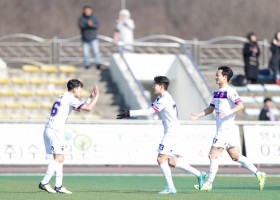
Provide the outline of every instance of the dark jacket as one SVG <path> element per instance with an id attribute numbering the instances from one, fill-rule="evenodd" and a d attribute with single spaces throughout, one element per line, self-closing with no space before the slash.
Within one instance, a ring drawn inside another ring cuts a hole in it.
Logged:
<path id="1" fill-rule="evenodd" d="M 245 65 L 245 74 L 248 80 L 249 79 L 257 79 L 258 77 L 259 62 L 260 50 L 257 43 L 248 42 L 244 44 L 243 53 L 243 57 Z M 258 50 L 258 51 L 255 55 L 252 50 L 255 46 Z"/>
<path id="2" fill-rule="evenodd" d="M 269 66 L 273 71 L 276 75 L 277 72 L 280 72 L 280 47 L 276 45 L 272 42 L 271 41 L 271 45 L 270 49 L 272 54 L 271 57 L 270 61 Z"/>
<path id="3" fill-rule="evenodd" d="M 259 118 L 260 121 L 270 121 L 269 112 L 270 111 L 266 108 L 263 108 L 260 113 Z"/>
<path id="4" fill-rule="evenodd" d="M 86 15 L 82 14 L 79 19 L 78 21 L 78 25 L 81 31 L 81 37 L 83 42 L 91 42 L 91 41 L 96 39 L 97 37 L 97 30 L 99 27 L 99 21 L 97 17 L 93 15 L 89 16 L 84 16 Z M 91 20 L 93 22 L 93 26 L 92 27 L 88 26 L 88 20 Z"/>

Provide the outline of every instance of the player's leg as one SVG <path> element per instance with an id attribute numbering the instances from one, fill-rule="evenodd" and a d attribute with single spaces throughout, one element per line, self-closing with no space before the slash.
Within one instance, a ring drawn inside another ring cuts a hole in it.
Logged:
<path id="1" fill-rule="evenodd" d="M 56 171 L 56 179 L 55 188 L 54 188 L 56 192 L 64 194 L 72 194 L 72 192 L 68 190 L 64 187 L 62 185 L 63 175 L 63 171 L 64 155 L 62 154 L 56 154 L 55 157 L 56 162 L 57 160 L 58 165 Z"/>
<path id="2" fill-rule="evenodd" d="M 200 190 L 207 191 L 213 190 L 212 189 L 212 183 L 213 183 L 218 170 L 219 164 L 218 158 L 219 158 L 221 154 L 224 149 L 225 148 L 221 147 L 212 146 L 211 148 L 208 156 L 210 160 L 210 164 L 208 172 L 208 178 L 206 182 L 205 182 Z M 199 186 L 197 185 L 193 186 L 197 189 L 199 189 Z"/>
<path id="3" fill-rule="evenodd" d="M 188 163 L 184 157 L 180 156 L 176 156 L 169 158 L 168 163 L 169 161 L 169 166 L 174 167 L 181 170 L 185 171 L 186 173 L 190 173 L 196 176 L 197 177 L 199 189 L 201 189 L 202 186 L 206 177 L 206 173 L 200 171 L 188 164 Z"/>
<path id="4" fill-rule="evenodd" d="M 238 147 L 234 146 L 236 147 L 232 147 L 228 149 L 227 150 L 228 154 L 229 154 L 233 161 L 237 161 L 238 162 L 245 168 L 255 175 L 258 179 L 259 183 L 259 189 L 262 190 L 263 190 L 265 182 L 266 176 L 267 175 L 263 172 L 260 172 L 255 166 L 252 162 L 250 162 L 248 158 L 242 155 Z"/>
<path id="5" fill-rule="evenodd" d="M 159 153 L 157 159 L 157 161 L 160 167 L 166 181 L 167 185 L 167 187 L 162 191 L 158 193 L 160 194 L 176 194 L 176 190 L 173 182 L 172 175 L 170 167 L 168 163 L 168 155 L 163 154 Z"/>
<path id="6" fill-rule="evenodd" d="M 52 160 L 47 167 L 47 169 L 44 176 L 42 180 L 38 185 L 39 189 L 44 190 L 50 193 L 56 193 L 56 192 L 49 184 L 49 182 L 56 170 L 57 166 L 58 163 L 54 160 Z M 46 152 L 47 154 L 51 154 L 53 153 L 52 151 L 53 131 L 47 128 L 46 128 L 44 132 L 44 141 Z"/>

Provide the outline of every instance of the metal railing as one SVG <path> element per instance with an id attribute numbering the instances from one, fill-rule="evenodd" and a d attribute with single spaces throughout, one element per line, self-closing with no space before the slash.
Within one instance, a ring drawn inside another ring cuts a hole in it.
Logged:
<path id="1" fill-rule="evenodd" d="M 147 53 L 170 54 L 182 54 L 181 45 L 184 45 L 188 50 L 199 67 L 224 64 L 239 66 L 244 66 L 242 54 L 243 44 L 246 40 L 246 38 L 233 36 L 224 36 L 205 41 L 193 40 L 185 40 L 173 36 L 165 35 L 152 35 L 138 39 L 137 39 L 132 43 L 119 43 L 120 46 L 127 45 L 133 45 L 135 53 Z M 11 66 L 14 63 L 47 64 L 72 64 L 77 65 L 82 64 L 83 58 L 82 46 L 79 35 L 65 39 L 54 38 L 50 39 L 46 39 L 27 34 L 13 34 L 0 37 L 0 57 Z M 101 35 L 99 35 L 100 50 L 102 58 L 105 63 L 112 53 L 117 52 L 114 46 L 112 38 Z M 266 39 L 262 41 L 259 41 L 261 52 L 260 62 L 262 67 L 267 67 L 270 56 L 269 43 Z"/>

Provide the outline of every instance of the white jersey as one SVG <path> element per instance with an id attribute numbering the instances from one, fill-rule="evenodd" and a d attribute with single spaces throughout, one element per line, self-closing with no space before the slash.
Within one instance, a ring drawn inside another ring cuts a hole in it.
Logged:
<path id="1" fill-rule="evenodd" d="M 67 119 L 73 109 L 74 108 L 78 110 L 85 104 L 81 102 L 76 98 L 68 92 L 67 92 L 63 94 L 59 96 L 59 97 L 53 104 L 50 116 L 48 122 L 46 123 L 46 127 L 51 128 L 57 130 L 63 130 Z"/>
<path id="2" fill-rule="evenodd" d="M 223 119 L 219 118 L 219 115 L 221 111 L 226 112 L 233 108 L 240 102 L 242 102 L 236 90 L 228 85 L 223 88 L 220 88 L 215 91 L 214 91 L 212 100 L 210 104 L 211 107 L 212 105 L 215 109 L 216 122 L 217 130 L 228 128 L 234 126 L 235 113 L 231 114 L 224 118 Z"/>
<path id="3" fill-rule="evenodd" d="M 154 102 L 152 103 L 152 107 L 155 111 L 160 113 L 162 120 L 164 128 L 164 130 L 165 134 L 168 130 L 168 129 L 177 127 L 180 123 L 178 119 L 178 112 L 176 104 L 171 95 L 166 91 L 165 92 L 163 95 L 164 96 L 158 96 Z"/>

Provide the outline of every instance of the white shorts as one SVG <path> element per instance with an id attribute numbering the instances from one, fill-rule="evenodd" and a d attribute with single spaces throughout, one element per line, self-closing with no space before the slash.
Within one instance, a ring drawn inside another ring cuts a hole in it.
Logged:
<path id="1" fill-rule="evenodd" d="M 218 130 L 214 138 L 213 139 L 212 146 L 217 147 L 221 147 L 225 149 L 227 149 L 233 147 L 238 147 L 240 146 L 238 142 L 234 136 L 234 132 L 235 130 L 234 128 L 230 128 L 228 129 L 224 129 Z"/>
<path id="2" fill-rule="evenodd" d="M 65 145 L 64 138 L 64 133 L 60 131 L 59 131 L 49 128 L 46 127 L 44 131 L 44 139 L 45 149 L 47 154 L 64 154 L 64 143 Z"/>
<path id="3" fill-rule="evenodd" d="M 172 131 L 174 133 L 169 132 L 165 134 L 160 144 L 159 145 L 157 152 L 160 154 L 162 154 L 167 155 L 171 157 L 178 156 L 182 156 L 182 146 L 180 143 L 180 138 L 178 134 L 179 133 L 175 133 Z"/>

